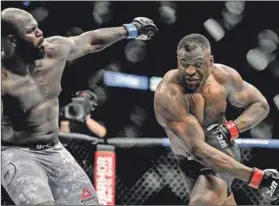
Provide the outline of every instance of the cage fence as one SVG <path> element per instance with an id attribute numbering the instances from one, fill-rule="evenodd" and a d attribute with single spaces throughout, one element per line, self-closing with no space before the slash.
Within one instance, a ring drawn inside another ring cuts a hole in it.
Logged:
<path id="1" fill-rule="evenodd" d="M 115 204 L 120 205 L 184 205 L 188 204 L 189 198 L 189 194 L 188 187 L 190 183 L 182 174 L 175 156 L 169 147 L 155 146 L 150 147 L 143 147 L 139 148 L 135 147 L 123 148 L 116 147 L 116 171 Z M 96 150 L 96 145 L 92 144 L 87 141 L 81 140 L 67 140 L 60 140 L 75 158 L 90 178 L 93 184 L 94 180 L 94 154 Z M 255 166 L 263 169 L 276 167 L 275 163 L 271 160 L 279 156 L 279 150 L 274 148 L 263 148 L 241 148 L 242 163 L 248 166 Z M 263 199 L 258 191 L 248 186 L 248 184 L 239 180 L 234 180 L 232 188 L 237 203 L 241 205 L 279 205 L 279 200 L 272 202 Z M 1 201 L 2 205 L 10 205 L 13 203 L 2 186 Z"/>

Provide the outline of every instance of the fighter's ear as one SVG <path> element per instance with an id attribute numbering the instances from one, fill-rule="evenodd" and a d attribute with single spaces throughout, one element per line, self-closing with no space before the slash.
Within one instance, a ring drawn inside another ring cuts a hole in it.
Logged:
<path id="1" fill-rule="evenodd" d="M 210 57 L 210 66 L 213 66 L 214 62 L 214 56 L 212 54 Z"/>
<path id="2" fill-rule="evenodd" d="M 8 35 L 7 39 L 10 44 L 16 44 L 17 42 L 16 37 L 13 35 Z"/>

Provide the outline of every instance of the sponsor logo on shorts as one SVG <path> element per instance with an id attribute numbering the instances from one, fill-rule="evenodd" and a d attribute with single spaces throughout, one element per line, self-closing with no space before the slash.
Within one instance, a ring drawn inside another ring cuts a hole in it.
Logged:
<path id="1" fill-rule="evenodd" d="M 38 150 L 42 150 L 48 148 L 50 148 L 54 145 L 50 143 L 49 144 L 41 145 L 40 144 L 36 145 L 36 149 Z"/>
<path id="2" fill-rule="evenodd" d="M 9 164 L 8 165 L 3 167 L 2 170 L 3 168 L 2 175 L 3 181 L 2 183 L 8 186 L 10 183 L 11 185 L 11 183 L 15 176 L 16 172 L 16 168 L 14 164 L 11 163 Z"/>
<path id="3" fill-rule="evenodd" d="M 95 198 L 91 195 L 93 194 L 86 188 L 83 188 L 82 192 L 81 201 L 83 203 L 93 200 Z"/>

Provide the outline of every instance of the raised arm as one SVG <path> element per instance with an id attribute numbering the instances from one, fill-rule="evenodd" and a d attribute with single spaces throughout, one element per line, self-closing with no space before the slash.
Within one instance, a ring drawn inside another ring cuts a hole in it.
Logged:
<path id="1" fill-rule="evenodd" d="M 127 35 L 127 30 L 123 27 L 114 27 L 112 28 L 104 28 L 86 32 L 78 36 L 72 37 L 69 38 L 69 42 L 71 45 L 71 50 L 68 57 L 68 60 L 75 59 L 85 55 L 89 53 L 92 53 L 100 51 L 106 48 L 112 44 L 120 40 L 125 38 Z"/>
<path id="2" fill-rule="evenodd" d="M 158 30 L 153 21 L 150 19 L 142 17 L 139 17 L 134 19 L 132 23 L 128 24 L 124 24 L 120 27 L 104 28 L 86 32 L 78 36 L 68 38 L 69 40 L 69 45 L 71 45 L 71 49 L 69 55 L 67 59 L 69 60 L 81 57 L 89 53 L 92 53 L 100 51 L 106 48 L 116 42 L 125 38 L 132 39 L 145 35 L 147 40 L 151 38 Z"/>
<path id="3" fill-rule="evenodd" d="M 252 85 L 244 81 L 238 73 L 234 69 L 230 68 L 226 68 L 228 73 L 227 86 L 229 94 L 228 96 L 228 100 L 231 104 L 236 106 L 245 108 L 244 112 L 234 121 L 240 133 L 246 131 L 255 126 L 259 123 L 266 118 L 269 112 L 269 106 L 267 101 L 260 91 Z"/>

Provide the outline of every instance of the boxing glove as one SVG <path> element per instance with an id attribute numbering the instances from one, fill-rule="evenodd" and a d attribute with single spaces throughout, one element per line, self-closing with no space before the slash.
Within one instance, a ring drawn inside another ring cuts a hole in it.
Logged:
<path id="1" fill-rule="evenodd" d="M 253 174 L 252 174 L 249 182 L 249 186 L 255 189 L 259 189 L 261 194 L 264 198 L 268 200 L 273 201 L 277 200 L 279 197 L 279 175 L 278 171 L 273 169 L 269 169 L 261 170 L 257 168 L 253 168 Z"/>
<path id="2" fill-rule="evenodd" d="M 228 130 L 225 125 L 214 124 L 214 125 L 209 126 L 205 131 L 205 142 L 215 148 L 223 152 L 232 157 L 236 160 L 239 161 L 241 160 L 241 155 L 238 147 L 234 141 L 232 139 L 230 142 L 230 138 L 231 136 Z"/>
<path id="3" fill-rule="evenodd" d="M 148 18 L 144 17 L 137 17 L 129 24 L 123 24 L 123 25 L 127 31 L 128 35 L 127 36 L 128 39 L 132 39 L 149 40 L 158 30 L 158 29 L 152 20 Z"/>
<path id="4" fill-rule="evenodd" d="M 214 124 L 209 126 L 206 130 L 206 132 L 212 133 L 221 138 L 225 139 L 229 142 L 239 137 L 239 131 L 236 125 L 233 121 L 229 121 L 223 124 Z"/>

